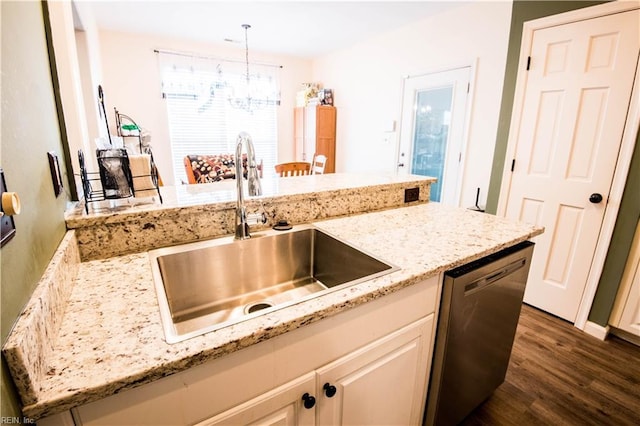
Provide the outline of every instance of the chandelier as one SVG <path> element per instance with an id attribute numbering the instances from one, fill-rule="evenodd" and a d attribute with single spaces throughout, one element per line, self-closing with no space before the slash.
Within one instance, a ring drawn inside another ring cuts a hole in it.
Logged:
<path id="1" fill-rule="evenodd" d="M 252 112 L 257 109 L 264 108 L 269 102 L 269 95 L 261 93 L 259 82 L 255 81 L 252 83 L 250 76 L 249 65 L 248 31 L 248 29 L 252 26 L 248 24 L 241 24 L 245 32 L 245 53 L 246 75 L 245 74 L 246 83 L 244 87 L 235 87 L 229 92 L 228 99 L 229 103 L 233 108 L 245 110 L 249 112 Z"/>

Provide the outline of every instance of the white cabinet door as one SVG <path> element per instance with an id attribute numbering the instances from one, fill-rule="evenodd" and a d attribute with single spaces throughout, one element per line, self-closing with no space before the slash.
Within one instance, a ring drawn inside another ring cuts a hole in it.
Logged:
<path id="1" fill-rule="evenodd" d="M 302 161 L 310 162 L 312 159 L 316 149 L 316 106 L 310 107 L 305 107 L 304 112 L 304 133 L 303 152 Z"/>
<path id="2" fill-rule="evenodd" d="M 318 425 L 375 425 L 386 424 L 401 425 L 420 424 L 426 397 L 426 386 L 430 364 L 431 345 L 434 315 L 431 314 L 369 345 L 322 368 L 317 371 Z"/>
<path id="3" fill-rule="evenodd" d="M 302 397 L 306 394 L 312 397 L 315 386 L 315 374 L 312 372 L 279 387 L 211 418 L 198 423 L 197 426 L 229 425 L 253 425 L 276 426 L 313 425 L 315 421 L 315 406 L 308 408 L 304 408 Z"/>

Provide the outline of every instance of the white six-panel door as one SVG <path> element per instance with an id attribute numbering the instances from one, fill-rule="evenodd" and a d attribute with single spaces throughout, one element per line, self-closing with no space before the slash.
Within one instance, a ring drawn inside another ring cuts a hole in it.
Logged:
<path id="1" fill-rule="evenodd" d="M 615 169 L 631 94 L 640 43 L 640 12 L 635 10 L 534 31 L 530 51 L 530 68 L 527 75 L 507 204 L 505 216 L 545 226 L 545 233 L 538 237 L 525 297 L 525 302 L 570 321 L 575 321 L 597 242 Z"/>

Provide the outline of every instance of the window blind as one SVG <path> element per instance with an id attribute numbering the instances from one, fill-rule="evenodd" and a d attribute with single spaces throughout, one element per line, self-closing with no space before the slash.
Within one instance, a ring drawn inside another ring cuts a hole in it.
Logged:
<path id="1" fill-rule="evenodd" d="M 252 137 L 258 162 L 263 161 L 263 169 L 266 176 L 273 172 L 277 156 L 277 107 L 279 103 L 274 96 L 254 99 L 254 108 L 250 110 L 234 108 L 228 99 L 236 93 L 246 95 L 246 76 L 239 69 L 226 71 L 223 75 L 220 66 L 216 67 L 179 66 L 175 64 L 161 68 L 163 87 L 163 92 L 168 112 L 172 160 L 176 184 L 187 181 L 183 159 L 186 155 L 235 153 L 237 135 L 244 130 Z M 259 82 L 261 93 L 279 93 L 278 80 L 264 75 L 251 75 L 251 78 Z"/>

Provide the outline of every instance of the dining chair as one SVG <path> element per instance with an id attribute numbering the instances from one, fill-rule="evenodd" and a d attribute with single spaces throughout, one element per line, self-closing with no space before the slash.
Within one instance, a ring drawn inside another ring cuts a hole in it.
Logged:
<path id="1" fill-rule="evenodd" d="M 289 162 L 285 163 L 277 164 L 276 163 L 275 168 L 276 173 L 281 177 L 298 176 L 309 175 L 311 172 L 311 163 L 305 162 Z"/>
<path id="2" fill-rule="evenodd" d="M 326 165 L 327 158 L 326 156 L 321 154 L 318 154 L 314 156 L 311 168 L 311 174 L 324 174 L 324 170 Z"/>

